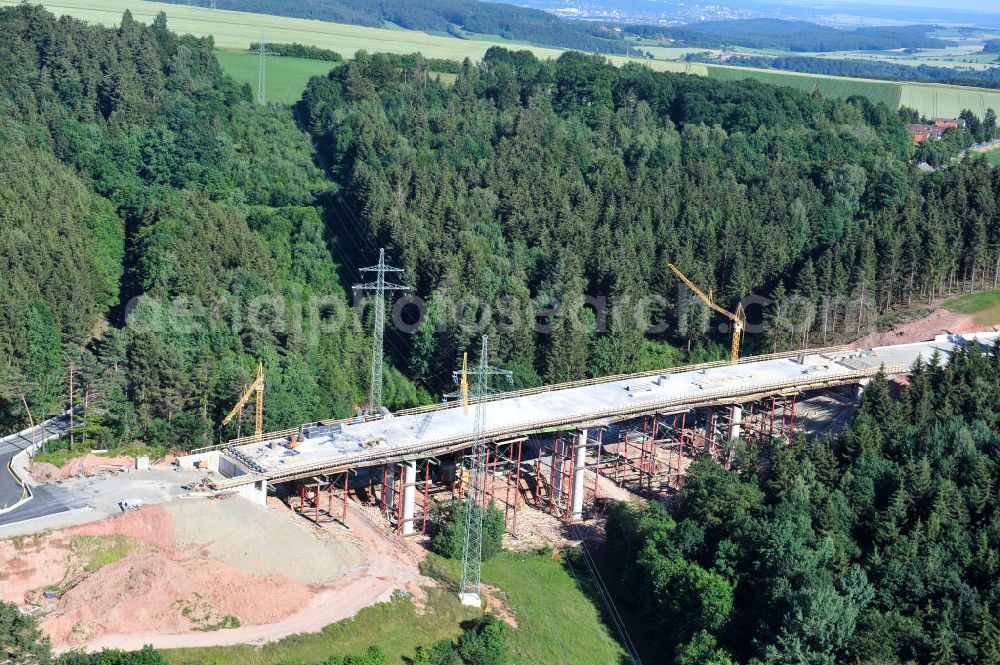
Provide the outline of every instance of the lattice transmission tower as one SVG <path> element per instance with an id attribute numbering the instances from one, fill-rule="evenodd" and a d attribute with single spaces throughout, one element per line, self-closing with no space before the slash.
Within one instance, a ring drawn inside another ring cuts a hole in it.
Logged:
<path id="1" fill-rule="evenodd" d="M 385 250 L 380 248 L 379 261 L 377 265 L 359 269 L 361 273 L 375 272 L 375 281 L 354 285 L 355 294 L 366 293 L 374 295 L 374 318 L 369 408 L 369 413 L 374 413 L 381 407 L 382 395 L 384 327 L 385 307 L 385 292 L 405 291 L 409 288 L 403 285 L 386 282 L 386 273 L 403 273 L 402 269 L 385 265 Z"/>
<path id="2" fill-rule="evenodd" d="M 475 378 L 475 385 L 470 392 L 470 400 L 475 402 L 474 444 L 470 458 L 469 480 L 466 499 L 465 525 L 466 529 L 463 549 L 462 576 L 459 596 L 462 603 L 479 607 L 481 603 L 480 590 L 482 557 L 483 523 L 486 507 L 485 501 L 486 477 L 485 457 L 486 453 L 485 426 L 485 398 L 493 391 L 488 383 L 491 376 L 505 377 L 508 383 L 513 384 L 513 376 L 510 371 L 491 367 L 488 363 L 488 337 L 483 335 L 478 367 L 467 369 L 467 375 Z"/>
<path id="3" fill-rule="evenodd" d="M 266 73 L 266 56 L 277 56 L 281 54 L 267 50 L 264 34 L 261 31 L 260 42 L 256 50 L 251 50 L 252 53 L 257 53 L 259 62 L 257 101 L 259 105 L 266 105 L 266 91 L 265 87 Z"/>

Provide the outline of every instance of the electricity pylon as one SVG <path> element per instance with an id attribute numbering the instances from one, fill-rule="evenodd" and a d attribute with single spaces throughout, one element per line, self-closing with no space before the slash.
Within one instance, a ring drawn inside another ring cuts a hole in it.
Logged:
<path id="1" fill-rule="evenodd" d="M 376 281 L 354 285 L 354 293 L 364 292 L 374 294 L 374 322 L 370 387 L 369 413 L 375 413 L 381 405 L 382 393 L 385 296 L 385 291 L 404 291 L 409 289 L 403 285 L 386 282 L 385 277 L 386 273 L 403 273 L 402 269 L 385 265 L 385 250 L 380 248 L 379 261 L 377 265 L 360 269 L 361 273 L 372 272 L 376 274 Z"/>
<path id="2" fill-rule="evenodd" d="M 465 534 L 462 564 L 462 576 L 459 597 L 462 603 L 479 607 L 481 603 L 480 593 L 483 529 L 483 519 L 486 508 L 485 499 L 485 465 L 486 443 L 484 435 L 485 425 L 485 397 L 492 392 L 489 383 L 490 376 L 502 376 L 512 385 L 513 380 L 511 371 L 494 368 L 488 365 L 488 337 L 483 335 L 478 367 L 468 370 L 466 374 L 476 377 L 476 383 L 471 396 L 476 403 L 474 433 L 474 443 L 472 451 L 465 510 Z"/>
<path id="3" fill-rule="evenodd" d="M 266 78 L 266 56 L 270 55 L 275 56 L 280 54 L 267 50 L 263 31 L 261 33 L 260 41 L 258 49 L 250 51 L 258 54 L 259 58 L 258 88 L 257 95 L 257 101 L 259 105 L 266 105 L 265 76 Z"/>

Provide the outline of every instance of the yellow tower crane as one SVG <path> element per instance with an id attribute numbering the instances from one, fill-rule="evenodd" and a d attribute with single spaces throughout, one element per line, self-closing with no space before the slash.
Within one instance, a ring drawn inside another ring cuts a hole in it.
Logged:
<path id="1" fill-rule="evenodd" d="M 463 407 L 464 415 L 469 415 L 468 390 L 468 382 L 467 351 L 463 355 L 463 362 L 460 380 L 460 387 L 461 399 Z"/>
<path id="2" fill-rule="evenodd" d="M 255 432 L 254 437 L 255 441 L 261 441 L 263 432 L 263 407 L 264 373 L 262 362 L 259 362 L 254 381 L 250 385 L 245 391 L 235 406 L 222 421 L 221 425 L 224 426 L 230 422 L 241 410 L 246 404 L 252 396 L 255 396 Z"/>
<path id="3" fill-rule="evenodd" d="M 745 312 L 741 302 L 734 313 L 729 312 L 715 303 L 710 290 L 707 295 L 694 284 L 672 263 L 667 263 L 670 269 L 691 291 L 707 304 L 709 308 L 729 318 L 733 323 L 731 353 L 731 362 L 734 364 L 738 362 L 742 336 L 746 322 Z"/>

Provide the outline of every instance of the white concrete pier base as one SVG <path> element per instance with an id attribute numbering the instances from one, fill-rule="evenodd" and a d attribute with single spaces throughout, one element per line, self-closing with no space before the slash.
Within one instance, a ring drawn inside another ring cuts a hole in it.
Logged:
<path id="1" fill-rule="evenodd" d="M 741 424 L 743 412 L 742 406 L 738 405 L 733 405 L 732 410 L 732 414 L 729 433 L 729 441 L 736 441 L 741 435 Z"/>
<path id="2" fill-rule="evenodd" d="M 588 429 L 582 429 L 578 434 L 575 442 L 574 453 L 574 468 L 571 501 L 571 519 L 575 521 L 582 519 L 583 515 L 584 493 L 584 484 L 586 461 L 586 450 L 588 433 Z"/>
<path id="3" fill-rule="evenodd" d="M 459 593 L 459 599 L 463 605 L 481 608 L 482 604 L 481 598 L 478 593 L 467 592 L 465 593 Z"/>
<path id="4" fill-rule="evenodd" d="M 416 461 L 404 462 L 403 490 L 402 535 L 412 535 L 415 530 L 414 518 L 415 512 L 416 479 L 417 469 L 417 465 Z"/>

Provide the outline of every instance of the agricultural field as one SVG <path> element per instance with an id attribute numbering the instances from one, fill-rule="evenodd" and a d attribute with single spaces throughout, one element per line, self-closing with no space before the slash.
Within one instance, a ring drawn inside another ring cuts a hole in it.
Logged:
<path id="1" fill-rule="evenodd" d="M 150 22 L 160 10 L 167 13 L 169 27 L 176 32 L 212 36 L 219 49 L 241 51 L 263 36 L 269 42 L 297 42 L 334 50 L 349 59 L 359 49 L 397 53 L 419 52 L 428 57 L 457 60 L 481 58 L 488 48 L 497 45 L 530 50 L 541 58 L 556 58 L 563 50 L 509 42 L 498 37 L 478 36 L 474 39 L 462 39 L 402 29 L 397 26 L 373 28 L 301 19 L 136 0 L 42 0 L 41 4 L 57 14 L 67 14 L 86 20 L 107 25 L 117 25 L 123 12 L 128 8 L 139 21 Z M 967 107 L 981 116 L 987 107 L 1000 110 L 1000 90 L 917 83 L 902 83 L 683 62 L 680 58 L 692 49 L 646 46 L 639 47 L 650 48 L 657 57 L 653 60 L 640 60 L 655 70 L 695 74 L 725 80 L 751 78 L 810 91 L 817 89 L 825 96 L 841 98 L 859 94 L 897 108 L 900 104 L 915 108 L 925 116 L 955 116 Z M 309 76 L 326 66 L 305 63 L 277 65 L 277 73 L 269 75 L 268 94 L 272 100 L 288 102 L 296 100 Z M 226 69 L 238 80 L 256 85 L 256 65 L 249 56 L 222 55 Z M 608 59 L 618 66 L 627 63 L 626 56 L 613 56 Z M 0 0 L 0 6 L 18 4 L 21 0 Z M 290 70 L 288 82 L 280 81 L 286 67 Z"/>
<path id="2" fill-rule="evenodd" d="M 929 117 L 955 117 L 965 109 L 971 110 L 981 117 L 987 108 L 992 108 L 1000 112 L 1000 90 L 939 84 L 883 81 L 819 75 L 740 67 L 708 65 L 709 76 L 722 80 L 735 80 L 751 78 L 774 84 L 788 86 L 810 91 L 817 88 L 826 97 L 845 98 L 854 95 L 864 95 L 874 100 L 883 102 L 896 109 L 901 105 L 910 107 Z"/>
<path id="3" fill-rule="evenodd" d="M 816 89 L 826 97 L 837 98 L 845 98 L 854 95 L 864 95 L 875 101 L 883 102 L 892 108 L 899 108 L 901 95 L 901 84 L 891 82 L 805 74 L 758 69 L 709 65 L 708 70 L 710 77 L 721 80 L 737 80 L 752 78 L 769 83 L 797 88 L 810 92 Z"/>
<path id="4" fill-rule="evenodd" d="M 299 100 L 308 81 L 312 76 L 325 75 L 338 64 L 332 62 L 290 57 L 269 57 L 266 63 L 265 92 L 267 101 L 285 104 L 293 104 Z M 218 50 L 216 54 L 222 68 L 240 84 L 246 83 L 250 85 L 252 90 L 256 93 L 259 68 L 258 55 L 244 51 Z"/>
<path id="5" fill-rule="evenodd" d="M 955 117 L 964 109 L 969 109 L 982 118 L 986 109 L 993 108 L 1000 114 L 1000 90 L 927 83 L 902 83 L 901 104 L 916 109 L 928 117 Z"/>
<path id="6" fill-rule="evenodd" d="M 161 10 L 167 14 L 169 29 L 182 34 L 212 35 L 218 48 L 241 50 L 260 40 L 262 31 L 267 42 L 298 42 L 332 50 L 351 58 L 357 50 L 403 53 L 421 52 L 426 57 L 462 60 L 466 57 L 479 60 L 490 46 L 510 44 L 499 39 L 495 41 L 465 40 L 396 28 L 374 28 L 269 15 L 209 9 L 201 7 L 134 0 L 40 0 L 41 4 L 57 15 L 67 14 L 85 20 L 111 26 L 118 25 L 123 12 L 128 9 L 138 21 L 149 23 Z M 525 46 L 541 58 L 556 57 L 562 52 L 558 49 Z M 21 0 L 0 0 L 0 6 L 18 5 Z"/>
<path id="7" fill-rule="evenodd" d="M 996 166 L 1000 166 L 1000 150 L 994 150 L 986 153 L 987 159 L 992 165 Z"/>

